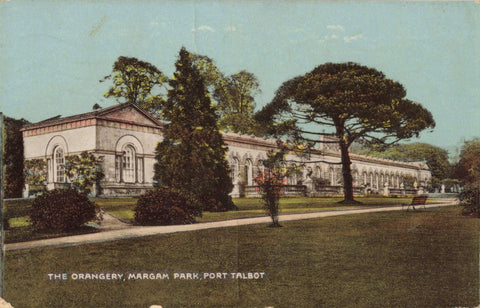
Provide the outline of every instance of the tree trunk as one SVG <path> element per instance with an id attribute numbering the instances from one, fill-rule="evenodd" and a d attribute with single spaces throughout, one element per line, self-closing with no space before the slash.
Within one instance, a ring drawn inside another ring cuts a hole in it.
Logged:
<path id="1" fill-rule="evenodd" d="M 345 202 L 354 201 L 353 188 L 353 181 L 351 169 L 351 162 L 350 158 L 347 144 L 346 144 L 344 140 L 340 141 L 340 145 L 342 164 L 342 170 L 344 186 L 344 196 Z"/>
<path id="2" fill-rule="evenodd" d="M 339 144 L 341 153 L 342 167 L 343 181 L 344 199 L 341 203 L 358 203 L 354 200 L 353 187 L 353 180 L 351 168 L 351 162 L 349 154 L 349 147 L 345 138 L 343 129 L 343 125 L 337 125 L 337 134 L 339 138 Z"/>

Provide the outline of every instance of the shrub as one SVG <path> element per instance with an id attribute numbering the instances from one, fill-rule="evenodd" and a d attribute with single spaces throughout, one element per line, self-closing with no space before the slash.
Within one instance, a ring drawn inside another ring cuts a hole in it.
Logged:
<path id="1" fill-rule="evenodd" d="M 31 222 L 34 227 L 41 230 L 71 230 L 76 229 L 96 217 L 96 205 L 88 199 L 86 195 L 78 192 L 71 188 L 66 190 L 54 190 L 46 192 L 36 198 L 33 203 L 30 215 Z"/>
<path id="2" fill-rule="evenodd" d="M 480 190 L 479 185 L 467 185 L 464 189 L 459 196 L 460 200 L 460 204 L 464 207 L 462 211 L 464 215 L 468 215 L 476 217 L 480 217 Z"/>
<path id="3" fill-rule="evenodd" d="M 80 192 L 87 194 L 91 192 L 94 187 L 94 184 L 98 184 L 105 176 L 102 169 L 101 163 L 98 157 L 91 153 L 85 151 L 78 155 L 72 155 L 64 157 L 66 161 L 65 166 L 65 172 L 68 177 L 70 181 L 72 186 Z M 98 190 L 93 193 L 98 193 Z M 99 185 L 96 187 L 99 188 Z"/>
<path id="4" fill-rule="evenodd" d="M 264 208 L 269 215 L 272 219 L 272 226 L 280 226 L 278 221 L 279 207 L 280 195 L 281 197 L 284 178 L 284 176 L 280 173 L 264 171 L 259 173 L 255 179 L 255 181 L 259 187 L 264 204 Z"/>
<path id="5" fill-rule="evenodd" d="M 199 196 L 196 198 L 202 206 L 202 207 L 205 211 L 214 212 L 223 212 L 231 210 L 238 210 L 238 207 L 234 204 L 231 196 L 227 195 L 228 196 L 222 196 L 218 195 L 214 198 L 210 196 Z"/>
<path id="6" fill-rule="evenodd" d="M 160 188 L 140 196 L 135 209 L 135 222 L 142 225 L 164 225 L 187 224 L 195 223 L 195 216 L 201 216 L 201 208 L 197 202 L 192 197 L 180 192 L 170 190 L 164 187 L 158 187 Z"/>

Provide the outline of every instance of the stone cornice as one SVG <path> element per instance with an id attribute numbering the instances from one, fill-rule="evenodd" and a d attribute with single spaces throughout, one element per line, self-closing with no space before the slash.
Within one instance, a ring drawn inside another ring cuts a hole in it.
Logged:
<path id="1" fill-rule="evenodd" d="M 52 123 L 38 123 L 22 129 L 23 136 L 25 137 L 45 134 L 73 129 L 75 129 L 92 126 L 99 126 L 120 128 L 144 132 L 161 133 L 162 127 L 157 125 L 150 125 L 138 123 L 131 121 L 121 120 L 104 117 L 93 116 L 80 119 L 64 119 L 66 120 Z"/>
<path id="2" fill-rule="evenodd" d="M 276 139 L 261 138 L 247 135 L 242 135 L 231 133 L 224 133 L 223 136 L 225 143 L 232 146 L 236 145 L 240 146 L 243 145 L 249 145 L 253 147 L 268 149 L 278 149 Z M 350 157 L 353 163 L 358 162 L 386 165 L 389 166 L 413 169 L 422 170 L 429 170 L 427 165 L 423 163 L 401 162 L 392 160 L 373 157 L 350 153 Z M 341 153 L 328 150 L 322 150 L 318 148 L 313 150 L 312 155 L 326 157 L 333 157 L 341 159 Z M 315 161 L 315 158 L 311 159 Z"/>
<path id="3" fill-rule="evenodd" d="M 25 126 L 22 130 L 24 136 L 30 136 L 65 130 L 97 125 L 110 126 L 114 123 L 120 124 L 120 128 L 125 128 L 139 131 L 160 132 L 163 127 L 162 123 L 147 112 L 132 103 L 122 103 L 114 106 L 99 110 L 71 116 L 63 117 L 57 116 L 49 119 Z M 152 124 L 142 123 L 112 117 L 111 115 L 127 108 L 133 109 L 144 116 Z M 119 127 L 118 125 L 113 124 L 113 127 Z"/>

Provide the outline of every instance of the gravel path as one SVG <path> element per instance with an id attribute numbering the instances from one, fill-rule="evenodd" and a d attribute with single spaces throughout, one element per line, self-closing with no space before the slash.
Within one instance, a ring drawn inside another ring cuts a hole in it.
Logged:
<path id="1" fill-rule="evenodd" d="M 79 235 L 17 243 L 6 244 L 4 248 L 8 251 L 27 249 L 53 247 L 61 247 L 92 243 L 96 243 L 136 238 L 155 235 L 219 228 L 231 227 L 256 224 L 267 224 L 271 222 L 270 217 L 261 217 L 237 219 L 222 221 L 192 224 L 186 225 L 164 226 L 133 226 L 121 221 L 109 214 L 104 213 L 104 221 L 98 226 L 102 232 Z M 401 206 L 386 207 L 362 209 L 336 210 L 319 212 L 296 214 L 287 214 L 278 216 L 280 222 L 342 215 L 372 213 L 376 212 L 397 211 L 402 210 Z M 453 205 L 459 202 L 455 200 L 446 200 L 441 203 L 428 205 L 425 207 L 430 208 Z"/>

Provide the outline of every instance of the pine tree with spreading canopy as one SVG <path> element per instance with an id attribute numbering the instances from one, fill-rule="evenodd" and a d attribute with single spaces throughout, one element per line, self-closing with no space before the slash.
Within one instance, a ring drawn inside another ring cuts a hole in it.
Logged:
<path id="1" fill-rule="evenodd" d="M 203 205 L 205 210 L 214 211 L 220 211 L 232 209 L 235 207 L 229 195 L 233 187 L 226 158 L 227 148 L 217 126 L 218 119 L 205 86 L 203 78 L 192 62 L 193 56 L 183 47 L 176 63 L 176 71 L 169 83 L 170 87 L 167 100 L 162 111 L 162 118 L 166 121 L 163 133 L 164 140 L 156 147 L 155 179 L 159 185 L 183 190 L 194 195 Z"/>
<path id="2" fill-rule="evenodd" d="M 271 126 L 270 134 L 288 136 L 294 143 L 299 141 L 313 144 L 317 144 L 323 140 L 322 136 L 335 134 L 341 153 L 344 193 L 344 203 L 354 203 L 353 184 L 349 147 L 355 141 L 386 146 L 402 140 L 417 137 L 422 130 L 435 127 L 435 123 L 430 112 L 419 104 L 405 98 L 407 92 L 400 83 L 386 78 L 383 73 L 374 69 L 354 63 L 326 63 L 303 75 L 284 82 L 277 91 L 273 100 L 256 114 L 256 120 Z M 327 133 L 322 132 L 323 128 L 331 127 L 332 132 Z"/>

